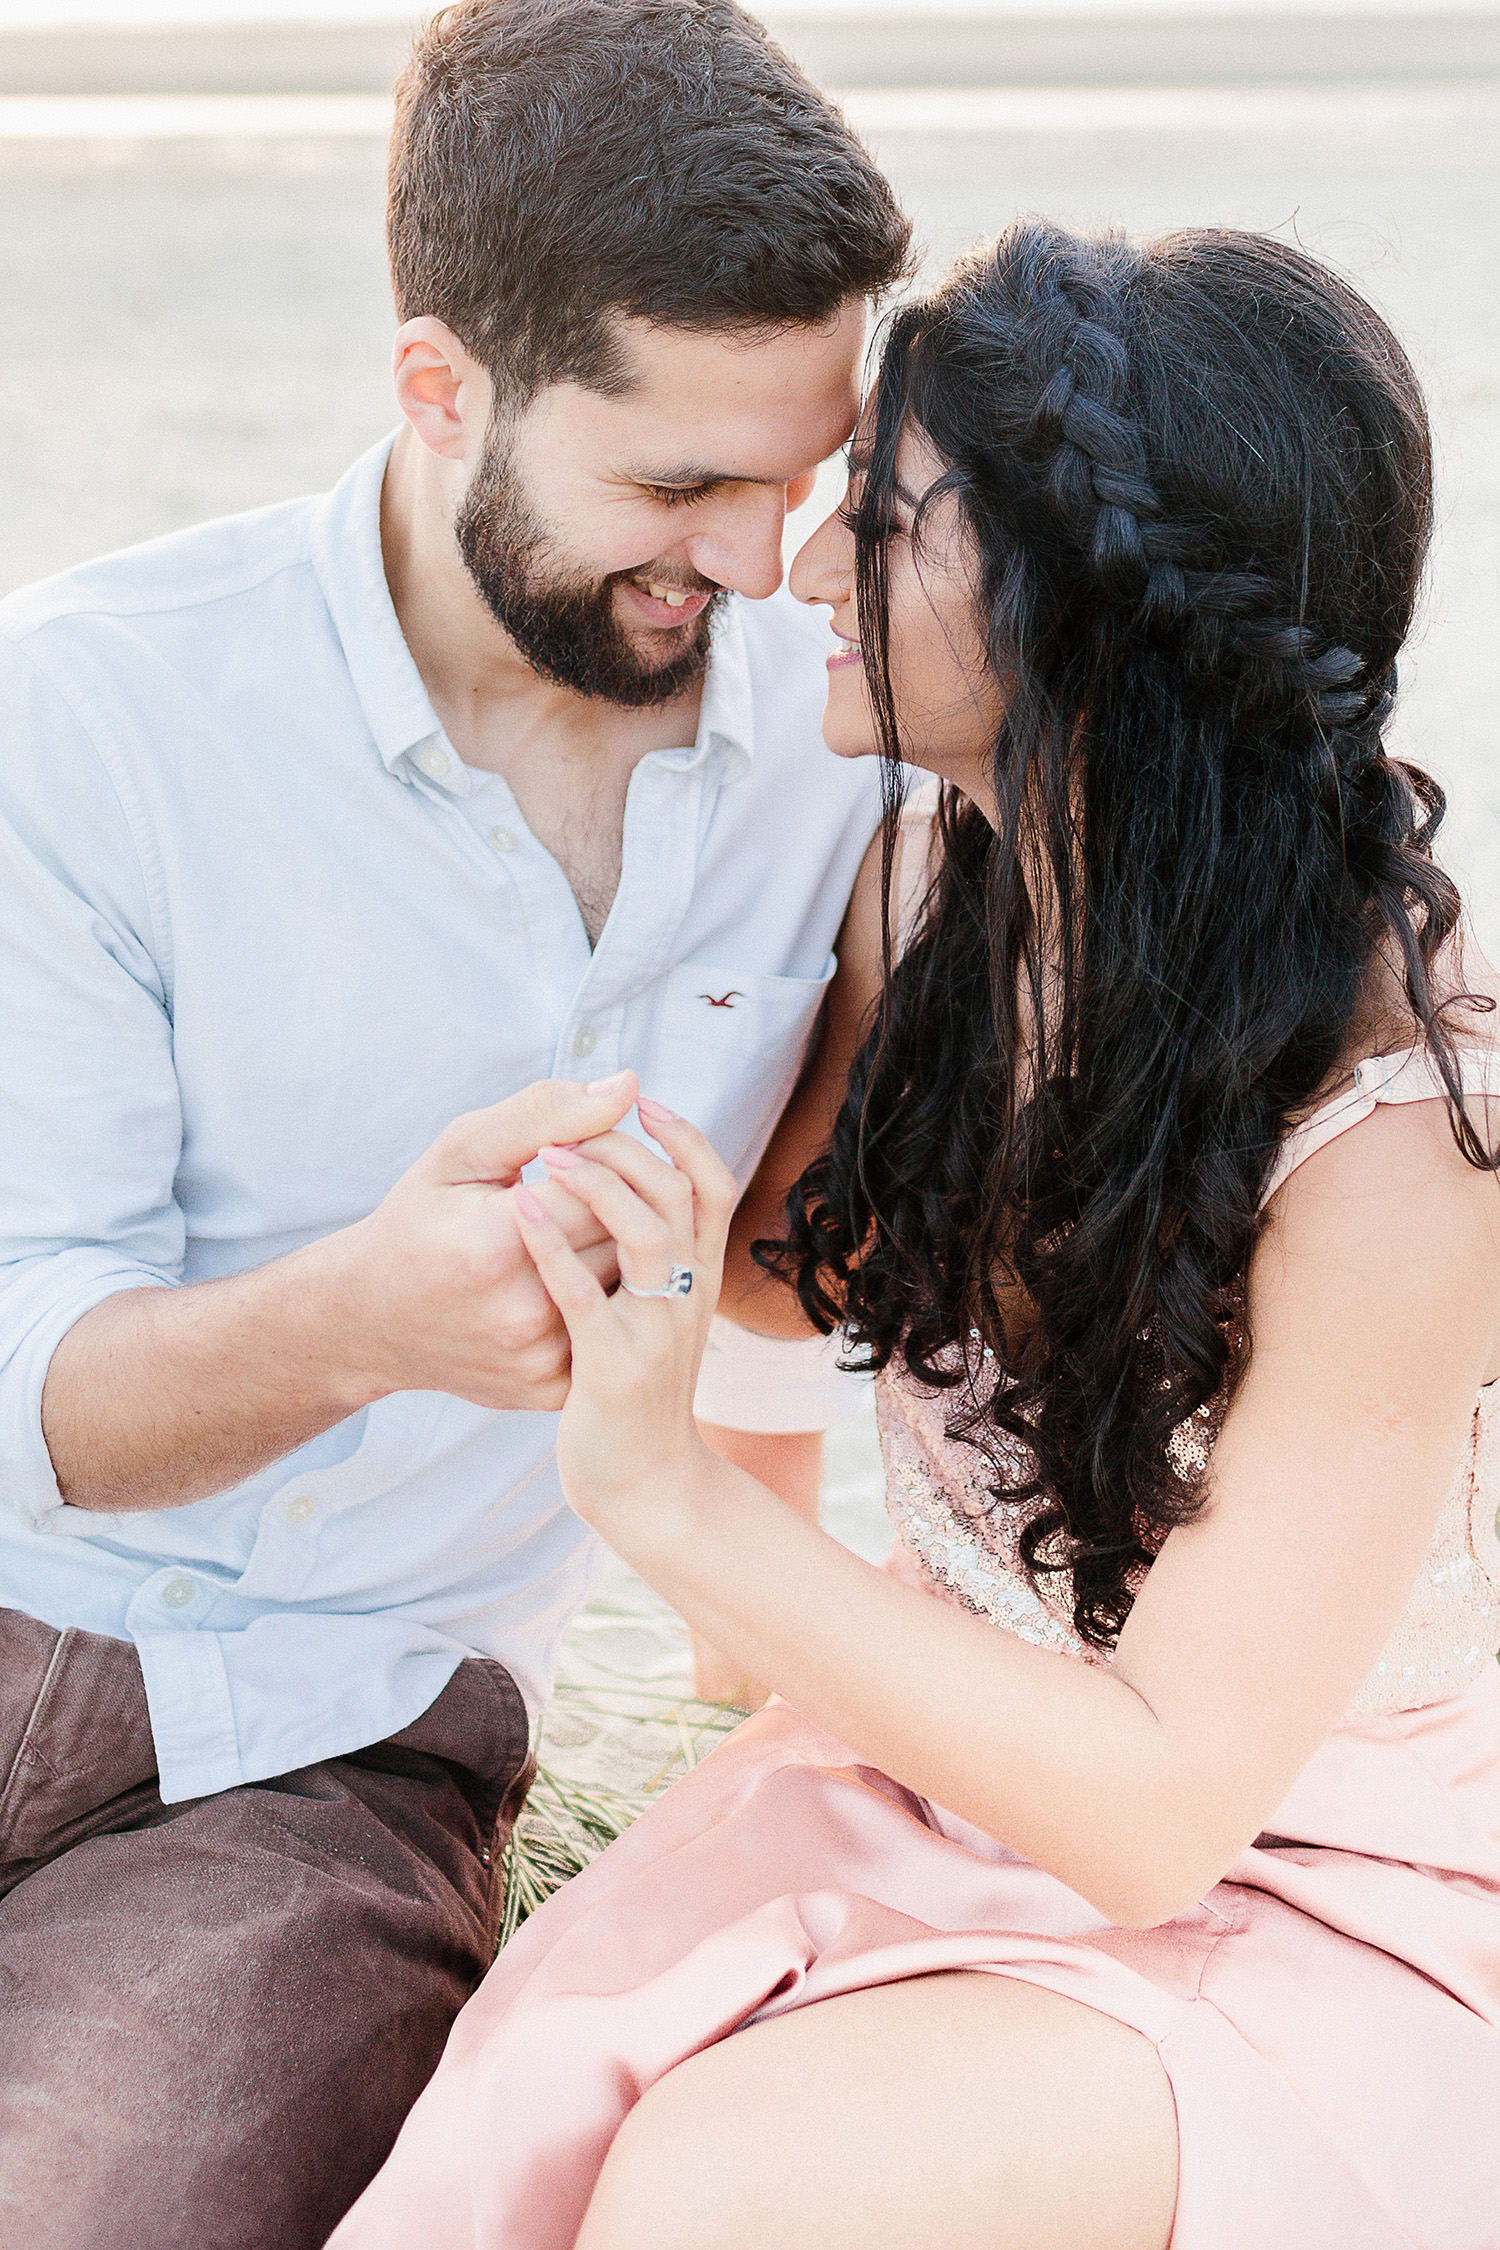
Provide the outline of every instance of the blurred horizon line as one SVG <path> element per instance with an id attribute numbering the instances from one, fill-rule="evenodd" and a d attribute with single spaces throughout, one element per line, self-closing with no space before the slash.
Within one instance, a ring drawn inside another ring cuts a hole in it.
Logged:
<path id="1" fill-rule="evenodd" d="M 886 88 L 851 85 L 832 89 L 851 125 L 863 135 L 897 134 L 1307 132 L 1356 135 L 1412 129 L 1500 127 L 1500 82 L 1464 85 L 1386 85 L 1222 87 L 1209 84 L 1166 87 Z M 0 143 L 22 140 L 112 141 L 385 137 L 392 123 L 392 102 L 385 94 L 331 94 L 0 96 Z"/>
<path id="2" fill-rule="evenodd" d="M 1381 18 L 1500 18 L 1500 0 L 1309 0 L 1139 0 L 771 0 L 751 10 L 773 21 L 877 20 L 897 23 L 925 17 L 980 21 L 1016 20 L 1129 19 L 1150 22 L 1182 18 L 1246 17 Z M 0 31 L 114 31 L 288 25 L 334 26 L 415 21 L 437 10 L 403 0 L 0 0 Z"/>

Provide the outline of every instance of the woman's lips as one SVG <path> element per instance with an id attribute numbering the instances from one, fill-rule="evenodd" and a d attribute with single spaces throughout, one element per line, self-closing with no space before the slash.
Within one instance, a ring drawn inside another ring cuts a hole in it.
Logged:
<path id="1" fill-rule="evenodd" d="M 861 647 L 856 643 L 841 641 L 840 646 L 827 658 L 826 663 L 829 672 L 863 665 L 863 655 Z"/>
<path id="2" fill-rule="evenodd" d="M 712 589 L 689 593 L 673 588 L 662 588 L 660 594 L 650 592 L 635 580 L 626 579 L 621 582 L 631 613 L 638 622 L 659 628 L 677 628 L 688 624 L 700 615 L 712 599 Z"/>

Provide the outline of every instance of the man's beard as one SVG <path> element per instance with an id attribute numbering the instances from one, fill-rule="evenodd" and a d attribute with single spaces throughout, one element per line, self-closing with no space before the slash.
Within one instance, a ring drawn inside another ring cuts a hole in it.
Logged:
<path id="1" fill-rule="evenodd" d="M 670 702 L 702 678 L 708 659 L 714 619 L 724 603 L 723 589 L 678 636 L 678 652 L 666 663 L 644 662 L 614 614 L 614 588 L 624 580 L 642 576 L 644 571 L 615 573 L 599 582 L 548 574 L 541 560 L 550 544 L 509 462 L 494 448 L 476 473 L 454 523 L 458 546 L 468 572 L 489 610 L 533 669 L 559 686 L 627 708 L 648 708 Z"/>

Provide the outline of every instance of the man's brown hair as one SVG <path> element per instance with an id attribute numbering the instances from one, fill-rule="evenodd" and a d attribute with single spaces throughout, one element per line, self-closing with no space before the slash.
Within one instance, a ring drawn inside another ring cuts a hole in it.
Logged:
<path id="1" fill-rule="evenodd" d="M 611 316 L 634 315 L 674 327 L 753 330 L 827 322 L 850 297 L 881 293 L 904 271 L 910 229 L 882 175 L 835 110 L 733 0 L 460 0 L 426 27 L 398 84 L 390 167 L 388 238 L 398 318 L 440 317 L 513 398 L 521 400 L 566 377 L 609 390 L 626 382 Z"/>

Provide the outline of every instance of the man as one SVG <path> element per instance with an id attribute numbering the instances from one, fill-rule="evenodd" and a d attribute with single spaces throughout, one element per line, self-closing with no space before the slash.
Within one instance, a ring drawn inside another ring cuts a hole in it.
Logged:
<path id="1" fill-rule="evenodd" d="M 381 2160 L 495 1942 L 498 1847 L 525 1786 L 528 1733 L 589 1559 L 550 1462 L 566 1343 L 514 1234 L 507 1189 L 541 1143 L 602 1130 L 627 1109 L 626 1070 L 705 1127 L 746 1178 L 788 1093 L 816 1018 L 842 909 L 877 817 L 874 775 L 823 753 L 821 633 L 776 591 L 783 517 L 854 422 L 865 304 L 901 271 L 907 231 L 880 176 L 838 118 L 730 0 L 465 0 L 424 34 L 400 89 L 389 193 L 400 429 L 326 497 L 207 527 L 71 573 L 0 607 L 5 1066 L 0 1092 L 0 1413 L 6 1473 L 0 1520 L 0 2235 L 35 2250 L 302 2250 L 322 2241 Z"/>

